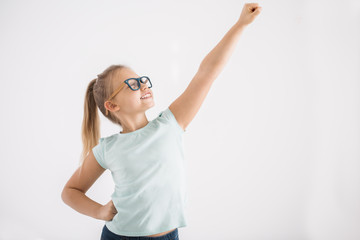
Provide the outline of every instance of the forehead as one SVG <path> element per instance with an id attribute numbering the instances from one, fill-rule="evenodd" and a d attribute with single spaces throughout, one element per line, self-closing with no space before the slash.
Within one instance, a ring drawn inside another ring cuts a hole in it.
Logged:
<path id="1" fill-rule="evenodd" d="M 124 81 L 127 79 L 132 78 L 136 78 L 141 77 L 138 75 L 132 70 L 128 68 L 123 68 L 123 69 L 116 71 L 115 77 L 113 83 L 114 87 L 116 88 L 122 86 L 126 84 Z"/>
<path id="2" fill-rule="evenodd" d="M 120 82 L 124 82 L 126 79 L 131 78 L 136 78 L 141 77 L 135 73 L 132 69 L 126 68 L 124 68 L 120 70 L 117 73 L 117 81 Z"/>

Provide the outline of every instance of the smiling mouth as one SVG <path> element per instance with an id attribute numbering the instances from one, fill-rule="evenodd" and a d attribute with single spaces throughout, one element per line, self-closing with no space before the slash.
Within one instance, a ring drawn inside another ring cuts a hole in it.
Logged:
<path id="1" fill-rule="evenodd" d="M 149 93 L 140 98 L 141 99 L 145 99 L 152 98 L 152 95 Z"/>

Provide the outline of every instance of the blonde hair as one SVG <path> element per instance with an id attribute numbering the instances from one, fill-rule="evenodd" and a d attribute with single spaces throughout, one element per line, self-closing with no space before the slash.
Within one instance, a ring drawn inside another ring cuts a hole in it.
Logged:
<path id="1" fill-rule="evenodd" d="M 101 136 L 100 129 L 100 119 L 98 113 L 97 108 L 99 108 L 103 115 L 107 118 L 112 122 L 121 126 L 119 119 L 109 111 L 109 115 L 106 115 L 106 109 L 104 105 L 105 102 L 111 94 L 113 90 L 112 84 L 114 76 L 116 72 L 124 68 L 131 68 L 125 65 L 111 65 L 102 72 L 101 74 L 97 75 L 99 77 L 90 81 L 87 88 L 84 101 L 84 116 L 83 118 L 81 134 L 83 146 L 79 164 L 82 165 L 83 161 L 87 156 L 92 148 L 97 145 Z"/>

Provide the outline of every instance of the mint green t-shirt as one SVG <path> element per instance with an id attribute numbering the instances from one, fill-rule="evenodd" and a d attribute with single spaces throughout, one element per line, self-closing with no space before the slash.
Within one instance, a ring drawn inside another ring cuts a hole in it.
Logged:
<path id="1" fill-rule="evenodd" d="M 186 171 L 184 157 L 183 135 L 185 131 L 181 128 L 170 109 L 166 108 L 144 127 L 128 133 L 117 133 L 99 140 L 99 144 L 92 148 L 95 158 L 102 167 L 110 170 L 115 184 L 115 188 L 111 198 L 118 212 L 111 221 L 105 221 L 107 228 L 115 234 L 129 236 L 143 236 L 155 234 L 173 229 L 187 226 L 186 216 L 187 188 Z"/>

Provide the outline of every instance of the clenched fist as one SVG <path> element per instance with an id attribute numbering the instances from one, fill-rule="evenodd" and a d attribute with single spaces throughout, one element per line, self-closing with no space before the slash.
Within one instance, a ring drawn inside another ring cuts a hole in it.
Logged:
<path id="1" fill-rule="evenodd" d="M 239 19 L 238 21 L 238 25 L 245 26 L 246 26 L 253 22 L 253 21 L 260 13 L 262 9 L 262 7 L 260 7 L 258 3 L 246 3 L 243 8 Z"/>
<path id="2" fill-rule="evenodd" d="M 114 218 L 113 217 L 117 214 L 117 211 L 114 205 L 112 200 L 110 200 L 107 204 L 102 206 L 99 211 L 99 217 L 101 220 L 110 221 Z"/>

